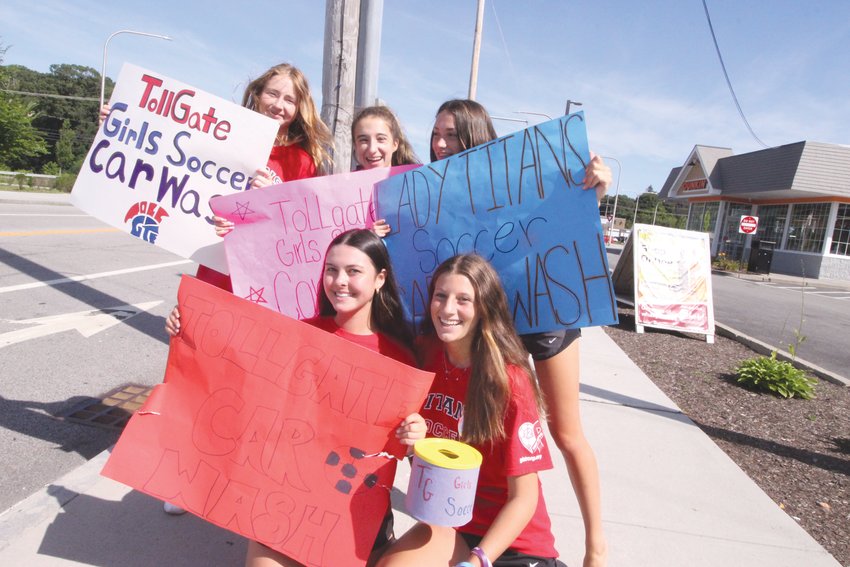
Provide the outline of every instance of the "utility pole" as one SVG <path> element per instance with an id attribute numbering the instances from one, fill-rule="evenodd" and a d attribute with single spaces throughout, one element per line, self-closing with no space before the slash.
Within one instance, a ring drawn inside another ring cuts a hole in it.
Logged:
<path id="1" fill-rule="evenodd" d="M 477 87 L 477 81 L 481 38 L 483 27 L 484 10 L 485 0 L 478 0 L 477 9 L 477 16 L 474 37 L 472 60 L 470 78 L 468 97 L 471 100 L 475 100 Z"/>
<path id="2" fill-rule="evenodd" d="M 363 108 L 377 104 L 378 94 L 378 74 L 382 31 L 383 0 L 360 0 L 360 24 L 358 45 L 355 102 L 355 113 Z"/>
<path id="3" fill-rule="evenodd" d="M 360 11 L 360 0 L 326 0 L 326 10 L 324 56 L 322 87 L 322 104 L 321 117 L 331 130 L 334 143 L 334 158 L 333 173 L 350 172 L 351 158 L 351 127 L 353 119 L 357 62 L 357 52 Z"/>

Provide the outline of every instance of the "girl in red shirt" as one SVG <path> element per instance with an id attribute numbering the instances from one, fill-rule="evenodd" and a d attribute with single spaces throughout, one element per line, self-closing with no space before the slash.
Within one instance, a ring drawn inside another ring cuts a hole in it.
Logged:
<path id="1" fill-rule="evenodd" d="M 584 567 L 605 567 L 607 563 L 607 545 L 602 524 L 599 474 L 595 455 L 584 433 L 580 417 L 579 396 L 580 363 L 579 356 L 580 330 L 559 329 L 551 332 L 522 335 L 521 339 L 533 358 L 535 371 L 549 410 L 547 418 L 550 432 L 566 463 L 571 483 L 580 508 L 585 530 L 585 546 Z M 497 136 L 488 112 L 481 104 L 471 100 L 456 99 L 443 103 L 437 111 L 431 139 L 431 161 L 442 159 L 493 140 Z M 600 157 L 591 155 L 592 159 L 585 169 L 584 189 L 595 189 L 598 201 L 604 195 L 612 179 L 612 172 Z"/>
<path id="2" fill-rule="evenodd" d="M 456 565 L 488 567 L 504 567 L 537 563 L 541 567 L 558 565 L 550 523 L 537 473 L 552 466 L 541 422 L 542 397 L 528 363 L 528 355 L 514 329 L 501 282 L 493 267 L 479 255 L 467 254 L 451 258 L 440 265 L 434 273 L 429 287 L 430 321 L 425 322 L 421 353 L 425 369 L 437 373 L 421 413 L 431 436 L 458 439 L 475 446 L 483 455 L 471 522 L 457 529 L 418 523 L 395 543 L 380 560 L 378 567 L 395 567 L 411 565 Z"/>
<path id="3" fill-rule="evenodd" d="M 370 230 L 355 229 L 340 234 L 330 244 L 326 253 L 321 287 L 318 293 L 318 316 L 305 322 L 396 360 L 412 366 L 416 365 L 411 349 L 413 335 L 404 321 L 398 290 L 386 248 L 380 238 Z M 246 562 L 247 567 L 299 565 L 288 557 L 257 542 L 249 541 Z M 403 420 L 396 431 L 396 435 L 403 444 L 410 446 L 417 440 L 425 437 L 425 422 L 419 414 L 412 414 Z M 392 511 L 388 510 L 374 547 L 376 556 L 386 544 L 394 539 Z M 171 337 L 180 332 L 179 310 L 175 306 L 166 322 L 166 330 Z M 396 465 L 393 460 L 388 466 Z"/>

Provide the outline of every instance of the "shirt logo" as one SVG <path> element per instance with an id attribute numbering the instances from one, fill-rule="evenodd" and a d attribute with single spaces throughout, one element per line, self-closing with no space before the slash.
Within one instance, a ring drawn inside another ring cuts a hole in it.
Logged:
<path id="1" fill-rule="evenodd" d="M 530 453 L 538 453 L 542 450 L 544 443 L 544 435 L 538 420 L 533 423 L 527 421 L 521 425 L 518 430 L 518 435 L 521 445 Z"/>

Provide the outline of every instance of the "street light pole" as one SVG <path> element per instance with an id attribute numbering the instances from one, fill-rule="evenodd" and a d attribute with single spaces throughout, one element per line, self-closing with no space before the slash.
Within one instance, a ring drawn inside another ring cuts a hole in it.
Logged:
<path id="1" fill-rule="evenodd" d="M 636 219 L 638 210 L 639 199 L 641 195 L 637 195 L 637 196 L 635 200 L 635 207 L 633 221 L 633 228 L 636 223 Z"/>
<path id="2" fill-rule="evenodd" d="M 105 78 L 107 59 L 107 51 L 108 45 L 111 39 L 118 34 L 125 33 L 162 39 L 170 41 L 172 38 L 168 36 L 131 30 L 120 30 L 111 34 L 106 41 L 104 45 L 102 62 L 101 75 L 100 107 L 103 107 L 105 90 Z"/>
<path id="3" fill-rule="evenodd" d="M 567 100 L 566 104 L 565 115 L 569 115 L 571 105 L 580 106 L 582 105 L 582 103 L 577 101 Z"/>
<path id="4" fill-rule="evenodd" d="M 660 201 L 656 204 L 653 215 L 652 225 L 655 225 L 656 219 L 657 210 L 659 205 L 660 205 Z"/>
<path id="5" fill-rule="evenodd" d="M 515 111 L 514 113 L 533 115 L 542 116 L 546 118 L 548 120 L 552 120 L 552 117 L 544 113 L 525 111 Z"/>
<path id="6" fill-rule="evenodd" d="M 608 156 L 600 156 L 606 160 L 611 160 L 618 164 L 618 171 L 615 194 L 615 199 L 612 218 L 612 221 L 609 222 L 609 244 L 612 239 L 613 225 L 616 221 L 616 217 L 618 200 L 620 180 L 622 168 L 621 163 L 616 158 Z"/>

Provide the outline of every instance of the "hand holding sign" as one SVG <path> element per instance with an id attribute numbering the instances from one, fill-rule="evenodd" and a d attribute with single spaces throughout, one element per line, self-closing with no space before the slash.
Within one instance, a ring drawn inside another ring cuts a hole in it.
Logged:
<path id="1" fill-rule="evenodd" d="M 209 227 L 212 220 L 207 203 L 214 195 L 244 192 L 248 188 L 253 171 L 265 165 L 278 125 L 269 118 L 164 76 L 126 63 L 121 71 L 106 114 L 78 177 L 71 197 L 74 205 L 111 225 L 125 230 L 134 236 L 220 271 L 226 271 L 222 244 Z"/>

